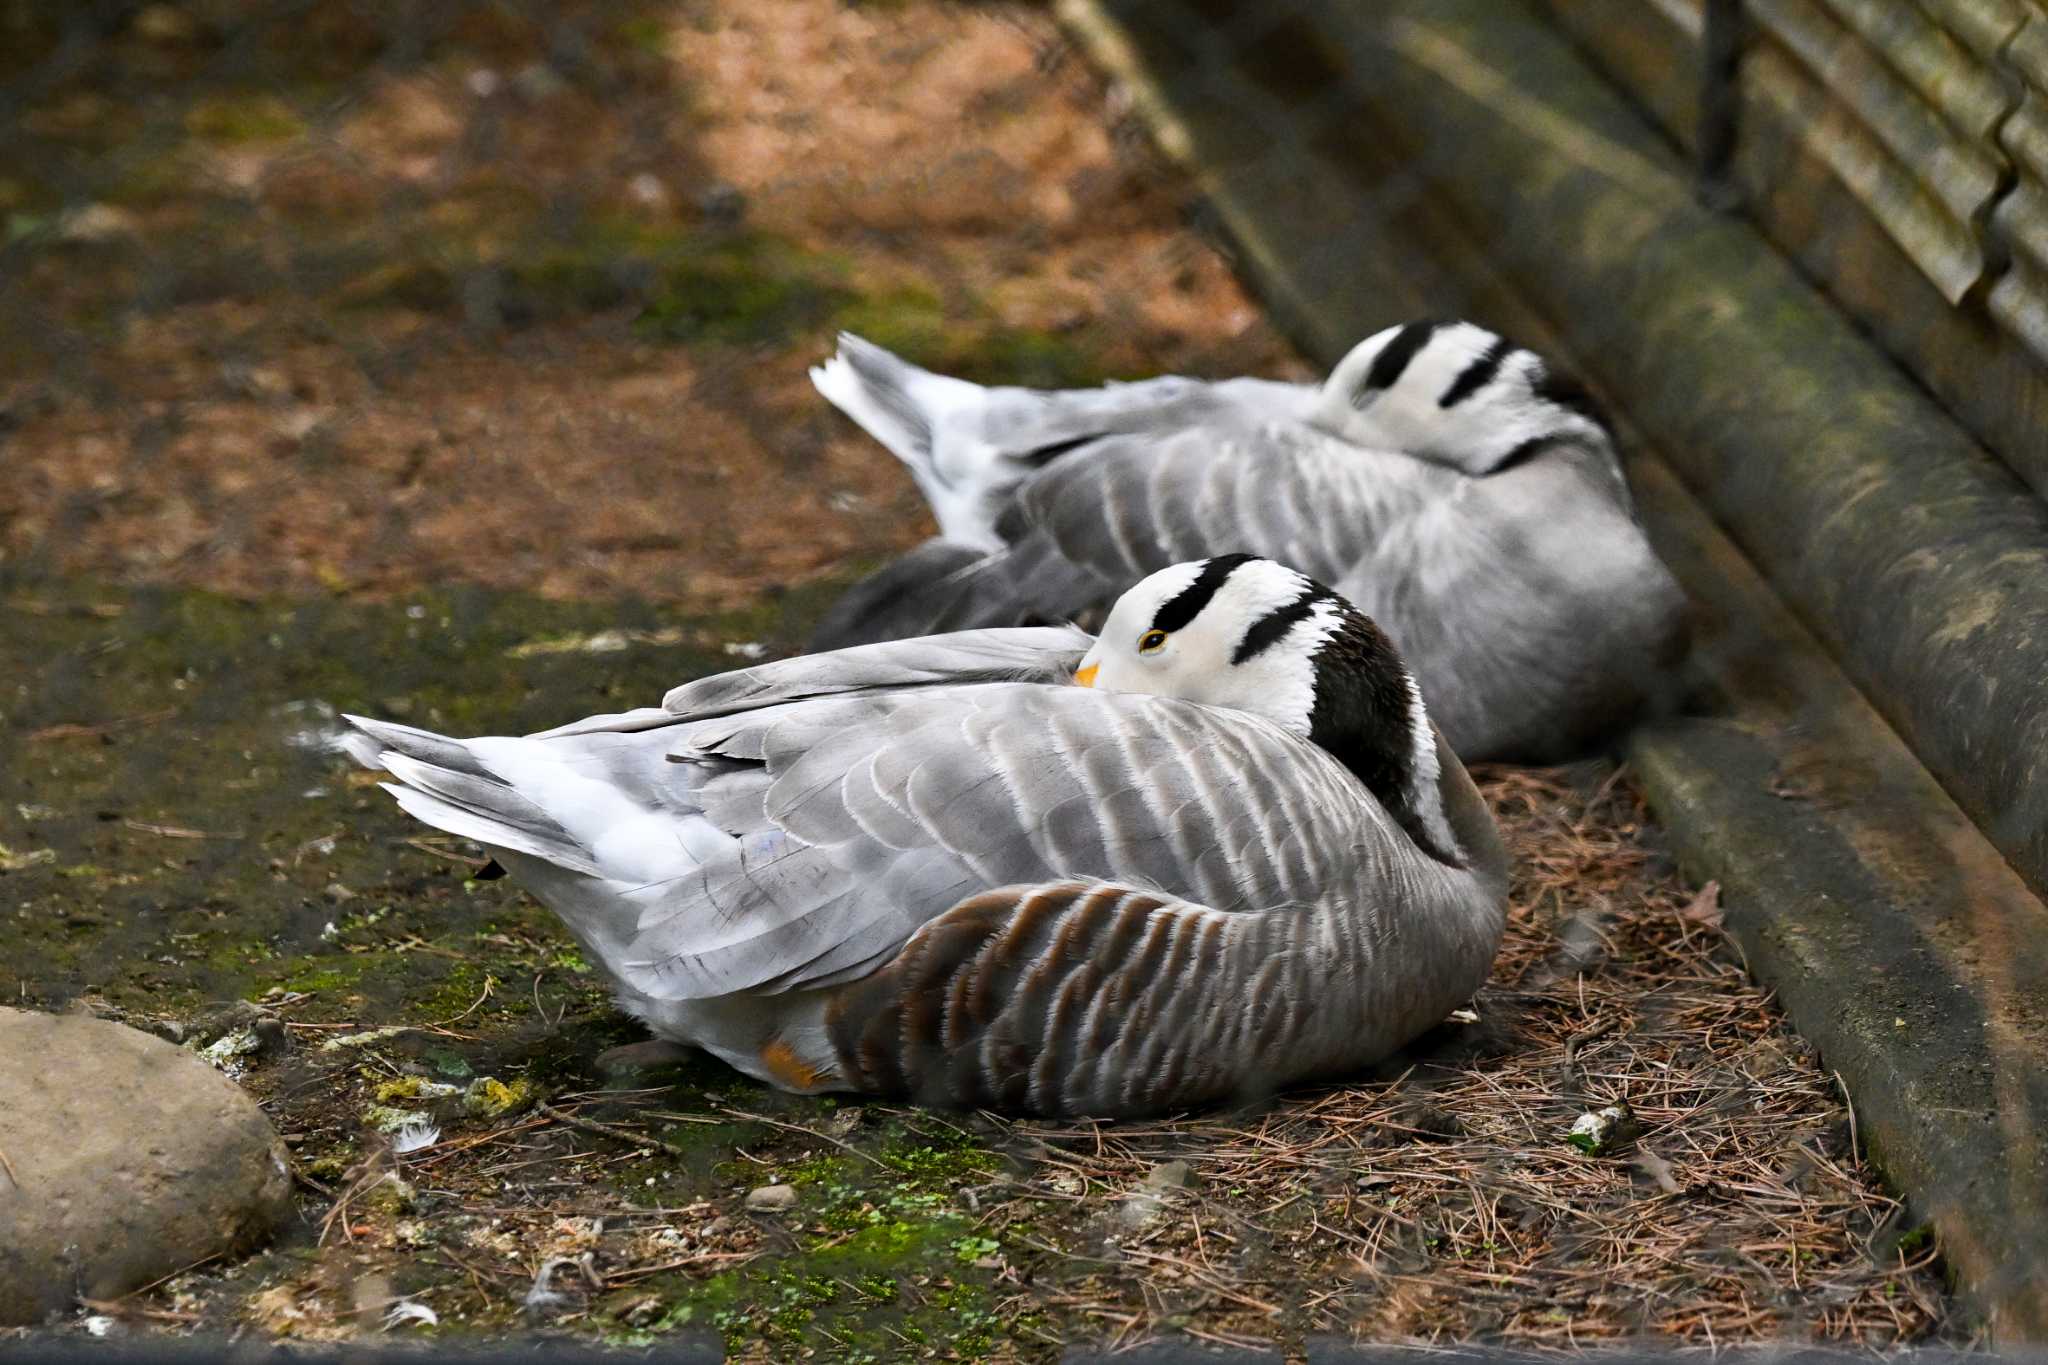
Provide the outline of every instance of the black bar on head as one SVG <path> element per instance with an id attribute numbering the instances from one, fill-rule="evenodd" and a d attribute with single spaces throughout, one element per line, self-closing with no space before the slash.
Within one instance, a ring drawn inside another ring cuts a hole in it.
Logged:
<path id="1" fill-rule="evenodd" d="M 1258 557 L 1253 555 L 1238 553 L 1209 558 L 1193 583 L 1160 606 L 1151 625 L 1152 629 L 1170 632 L 1183 628 L 1203 610 L 1235 569 Z"/>
<path id="2" fill-rule="evenodd" d="M 1459 374 L 1439 398 L 1439 406 L 1442 410 L 1454 407 L 1485 387 L 1494 379 L 1506 357 L 1514 351 L 1515 345 L 1505 337 L 1496 337 L 1495 341 Z"/>
<path id="3" fill-rule="evenodd" d="M 1352 405 L 1363 408 L 1373 396 L 1395 384 L 1414 357 L 1423 347 L 1440 324 L 1432 319 L 1405 324 L 1374 359 L 1362 384 L 1351 396 Z"/>
<path id="4" fill-rule="evenodd" d="M 1320 584 L 1310 584 L 1297 599 L 1268 613 L 1251 626 L 1234 652 L 1231 661 L 1233 665 L 1243 664 L 1282 639 L 1294 625 L 1310 616 L 1317 602 L 1334 597 L 1334 593 Z"/>

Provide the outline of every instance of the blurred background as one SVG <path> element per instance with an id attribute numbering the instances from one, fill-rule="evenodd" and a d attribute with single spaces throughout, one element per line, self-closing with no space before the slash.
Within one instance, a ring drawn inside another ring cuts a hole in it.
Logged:
<path id="1" fill-rule="evenodd" d="M 1942 1235 L 1867 1163 L 1834 1057 L 1793 1032 L 1725 929 L 1720 887 L 1685 877 L 1630 768 L 1608 756 L 1556 771 L 1479 774 L 1518 858 L 1508 943 L 1480 1017 L 1359 1085 L 1158 1125 L 1038 1124 L 780 1096 L 710 1063 L 613 1074 L 593 1059 L 641 1037 L 545 910 L 483 869 L 478 848 L 416 828 L 325 748 L 346 709 L 463 733 L 527 731 L 648 702 L 680 680 L 793 650 L 836 591 L 932 529 L 906 473 L 810 387 L 840 328 L 967 379 L 1055 387 L 1172 373 L 1310 379 L 1355 339 L 1416 315 L 1470 316 L 1579 364 L 1619 408 L 1632 478 L 1688 581 L 1755 578 L 1682 489 L 1705 499 L 1813 630 L 1720 600 L 1703 654 L 1723 675 L 1797 647 L 1857 661 L 1862 644 L 1784 564 L 1819 544 L 1776 497 L 1833 449 L 1752 420 L 1755 374 L 1700 361 L 1733 303 L 1609 288 L 1598 270 L 1685 239 L 1644 207 L 1727 210 L 1743 185 L 1761 233 L 1716 264 L 1730 290 L 1789 258 L 1904 361 L 1779 370 L 1798 412 L 1876 451 L 1920 409 L 1852 399 L 1844 374 L 1926 386 L 2018 471 L 2048 470 L 2037 444 L 2032 170 L 1996 169 L 1980 144 L 2030 127 L 2041 100 L 1986 73 L 2048 23 L 2021 0 L 1760 0 L 1750 87 L 1730 86 L 1722 0 L 1544 0 L 1544 4 L 1408 6 L 1355 52 L 1327 35 L 1374 17 L 1373 6 L 823 0 L 0 0 L 0 1002 L 96 1012 L 220 1054 L 291 1144 L 301 1221 L 272 1252 L 186 1272 L 61 1329 L 354 1339 L 415 1332 L 564 1333 L 630 1346 L 697 1336 L 742 1359 L 1047 1359 L 1074 1342 L 1380 1340 L 1970 1342 L 1982 1329 L 1950 1294 Z M 1791 688 L 1784 711 L 1734 729 L 1827 752 L 1709 751 L 1765 809 L 1755 844 L 1818 842 L 1842 714 Z M 1559 92 L 1474 35 L 1508 9 L 1588 58 Z M 1642 1151 L 1594 1163 L 1562 1139 L 1577 1115 L 1626 1098 L 1646 1127 Z M 1915 962 L 1929 993 L 1990 958 L 1960 931 Z M 2038 511 L 2010 469 L 1973 450 L 2014 522 Z M 1867 524 L 1905 550 L 1938 534 L 1876 501 Z M 1463 97 L 1558 161 L 1470 133 Z M 431 1144 L 394 1152 L 391 1117 L 432 1120 Z M 786 1185 L 799 1211 L 762 1219 L 748 1196 Z M 502 1080 L 483 1113 L 429 1097 Z M 1921 703 L 1908 687 L 1868 689 L 1893 720 Z M 1768 333 L 1743 335 L 1816 355 L 1791 321 Z M 1870 990 L 1884 1038 L 1910 1007 Z M 1855 847 L 1907 848 L 1903 819 Z M 1975 132 L 1915 144 L 1944 117 Z M 1912 864 L 1916 897 L 1951 870 Z"/>

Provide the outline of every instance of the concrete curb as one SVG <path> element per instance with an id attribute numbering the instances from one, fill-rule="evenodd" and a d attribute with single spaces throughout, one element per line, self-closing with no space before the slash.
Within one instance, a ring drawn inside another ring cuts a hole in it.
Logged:
<path id="1" fill-rule="evenodd" d="M 1640 456 L 1631 471 L 1647 524 L 1699 608 L 1693 685 L 1712 718 L 1660 722 L 1635 736 L 1631 753 L 1690 870 L 1722 880 L 1730 930 L 1851 1094 L 1870 1154 L 1936 1229 L 1966 1291 L 2000 1341 L 2048 1339 L 2048 910 L 1830 658 L 1823 640 L 1866 681 L 1981 816 L 2039 796 L 2048 706 L 2013 721 L 1983 700 L 2048 641 L 2000 604 L 2048 602 L 2048 578 L 1985 577 L 2001 553 L 2034 563 L 2038 504 L 1856 334 L 1754 232 L 1694 208 L 1677 162 L 1559 38 L 1515 4 L 1393 1 L 1369 8 L 1311 4 L 1246 43 L 1247 7 L 1062 0 L 1060 15 L 1197 175 L 1274 314 L 1326 363 L 1367 332 L 1414 315 L 1470 315 L 1576 361 L 1617 405 Z M 1687 489 L 1702 488 L 1821 637 L 1807 633 Z M 2044 853 L 2034 815 L 1992 825 L 2013 857 Z M 1973 768 L 1970 755 L 1998 737 L 2034 752 Z M 1814 431 L 1842 401 L 1864 418 L 1845 434 Z M 1356 29 L 1398 27 L 1396 47 Z M 1418 150 L 1415 123 L 1438 137 Z"/>

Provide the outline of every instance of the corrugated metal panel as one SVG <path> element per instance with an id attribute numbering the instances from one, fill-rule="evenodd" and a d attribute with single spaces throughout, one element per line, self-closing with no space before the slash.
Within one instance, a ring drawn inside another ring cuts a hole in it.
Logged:
<path id="1" fill-rule="evenodd" d="M 2013 249 L 2015 257 L 2023 258 L 2038 269 L 2048 271 L 2048 187 L 2030 179 L 2023 182 L 2001 202 L 1993 216 L 1993 224 Z"/>
<path id="2" fill-rule="evenodd" d="M 1994 173 L 1968 208 L 1959 213 L 1872 134 L 1852 108 L 1838 101 L 1781 49 L 1766 46 L 1752 51 L 1743 59 L 1741 77 L 1746 95 L 1753 92 L 1793 129 L 1810 152 L 1833 171 L 1839 181 L 1950 304 L 1961 300 L 1982 276 L 1986 258 L 1969 224 L 1971 213 L 1987 205 L 1997 182 Z"/>
<path id="3" fill-rule="evenodd" d="M 2039 270 L 2024 257 L 2016 255 L 2007 271 L 1989 293 L 1987 303 L 1993 316 L 2037 356 L 2048 360 L 2048 275 Z M 2036 489 L 2048 498 L 2048 490 L 2036 479 Z M 2038 427 L 2034 439 L 2038 443 L 2041 439 Z"/>
<path id="4" fill-rule="evenodd" d="M 2028 339 L 2044 340 L 2043 276 L 2032 269 L 2003 276 L 1984 301 L 1955 308 L 1869 209 L 1870 189 L 1855 194 L 1850 187 L 1858 173 L 1877 175 L 1889 156 L 1867 133 L 1859 146 L 1852 119 L 1784 52 L 1769 44 L 1749 51 L 1741 68 L 1742 99 L 1735 170 L 1751 214 L 1768 235 L 1858 319 L 2045 499 L 2048 493 L 2048 373 Z M 1930 201 L 1912 212 L 1945 222 L 1947 216 Z M 1832 118 L 1851 125 L 1816 137 L 1816 125 Z M 1893 193 L 1911 193 L 1894 181 Z"/>
<path id="5" fill-rule="evenodd" d="M 1984 257 L 1971 226 L 1985 212 L 2000 187 L 2002 167 L 1985 146 L 1958 132 L 1860 36 L 1842 27 L 1810 0 L 1750 0 L 1750 12 L 1762 30 L 1786 49 L 1826 90 L 1830 116 L 1813 125 L 1811 137 L 1842 146 L 1817 148 L 1825 160 L 1838 165 L 1846 184 L 1951 302 L 1958 302 L 1983 274 Z M 1935 223 L 1925 209 L 1930 198 L 1949 222 Z M 1767 55 L 1762 50 L 1746 60 L 1746 66 Z M 1883 149 L 1879 156 L 1869 154 L 1872 141 Z"/>
<path id="6" fill-rule="evenodd" d="M 2020 176 L 2030 175 L 2048 182 L 2048 96 L 2029 90 L 2000 130 L 2000 142 L 2013 159 Z"/>
<path id="7" fill-rule="evenodd" d="M 2048 92 L 2048 14 L 2036 9 L 2029 15 L 2026 23 L 2005 49 L 2005 59 L 2035 90 Z"/>
<path id="8" fill-rule="evenodd" d="M 1960 135 L 1976 144 L 1988 145 L 2011 101 L 2004 83 L 1989 64 L 1983 63 L 1919 9 L 1890 0 L 1825 0 L 1825 6 L 1835 19 L 1861 39 Z"/>
<path id="9" fill-rule="evenodd" d="M 1741 0 L 1749 26 L 1737 70 L 1732 173 L 1758 223 L 2039 492 L 2048 498 L 2048 197 L 2048 0 Z M 1703 6 L 1684 0 L 1543 0 L 1564 27 L 1669 127 L 1681 126 L 1695 148 L 1704 54 L 1699 23 L 1680 24 L 1669 10 L 1677 2 L 1696 21 Z"/>
<path id="10" fill-rule="evenodd" d="M 1700 48 L 1704 26 L 1704 0 L 1542 0 L 1546 8 L 1563 28 L 1687 150 L 1696 150 L 1698 139 L 1700 77 Z"/>
<path id="11" fill-rule="evenodd" d="M 1980 60 L 1988 63 L 1996 60 L 2002 48 L 2029 15 L 2023 0 L 1918 0 L 1918 8 L 1963 44 Z"/>
<path id="12" fill-rule="evenodd" d="M 1999 130 L 1999 141 L 2013 163 L 2018 181 L 1990 217 L 1989 230 L 2011 257 L 2007 272 L 1995 285 L 1985 300 L 1993 316 L 2026 344 L 2036 357 L 2048 364 L 2048 187 L 2048 93 L 2048 17 L 2038 12 L 2031 14 L 2004 50 L 2005 67 L 2024 85 L 2021 101 Z"/>

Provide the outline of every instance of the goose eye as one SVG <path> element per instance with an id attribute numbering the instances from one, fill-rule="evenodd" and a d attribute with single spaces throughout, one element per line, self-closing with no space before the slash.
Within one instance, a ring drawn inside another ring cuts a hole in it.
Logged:
<path id="1" fill-rule="evenodd" d="M 1166 632 L 1158 630 L 1149 630 L 1139 637 L 1138 650 L 1141 654 L 1151 654 L 1156 653 L 1164 647 L 1168 637 Z"/>

